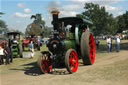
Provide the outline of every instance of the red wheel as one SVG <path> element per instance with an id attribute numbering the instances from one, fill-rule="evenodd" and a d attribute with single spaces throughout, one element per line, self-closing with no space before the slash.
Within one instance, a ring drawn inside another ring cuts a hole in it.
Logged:
<path id="1" fill-rule="evenodd" d="M 42 52 L 42 54 L 39 60 L 38 60 L 40 67 L 40 68 L 43 74 L 44 73 L 49 73 L 52 67 L 52 59 L 50 58 L 51 54 L 48 52 Z"/>
<path id="2" fill-rule="evenodd" d="M 85 65 L 90 65 L 94 63 L 95 57 L 95 44 L 94 39 L 92 34 L 88 32 L 84 32 L 81 37 L 81 53 L 84 64 Z"/>
<path id="3" fill-rule="evenodd" d="M 92 65 L 94 63 L 95 57 L 95 44 L 94 39 L 92 34 L 90 32 L 89 41 L 89 53 Z"/>
<path id="4" fill-rule="evenodd" d="M 78 57 L 77 53 L 74 49 L 70 49 L 66 52 L 65 59 L 65 64 L 68 71 L 70 73 L 76 72 L 78 67 Z"/>

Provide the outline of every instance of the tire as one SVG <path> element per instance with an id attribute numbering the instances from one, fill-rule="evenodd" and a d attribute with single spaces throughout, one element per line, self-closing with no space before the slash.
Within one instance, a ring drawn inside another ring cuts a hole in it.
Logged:
<path id="1" fill-rule="evenodd" d="M 92 34 L 88 32 L 83 32 L 82 36 L 81 37 L 81 42 L 80 46 L 81 54 L 84 65 L 92 65 L 94 63 L 95 57 L 95 44 Z"/>
<path id="2" fill-rule="evenodd" d="M 70 49 L 66 52 L 65 59 L 65 64 L 67 71 L 71 74 L 74 72 L 76 72 L 78 68 L 78 57 L 77 53 L 74 49 Z"/>
<path id="3" fill-rule="evenodd" d="M 51 54 L 47 51 L 43 51 L 45 52 L 42 52 L 40 58 L 39 56 L 38 63 L 37 61 L 39 68 L 40 66 L 41 71 L 43 74 L 48 73 L 51 71 L 52 67 L 52 59 L 50 58 Z"/>

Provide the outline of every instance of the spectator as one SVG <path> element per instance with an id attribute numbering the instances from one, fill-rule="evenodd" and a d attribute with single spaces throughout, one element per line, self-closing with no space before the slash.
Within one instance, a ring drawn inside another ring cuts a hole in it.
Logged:
<path id="1" fill-rule="evenodd" d="M 0 65 L 3 64 L 4 64 L 4 59 L 3 61 L 4 57 L 4 50 L 0 44 Z"/>
<path id="2" fill-rule="evenodd" d="M 29 48 L 31 52 L 31 58 L 35 57 L 34 56 L 34 47 L 33 42 L 32 40 L 29 44 Z"/>
<path id="3" fill-rule="evenodd" d="M 98 40 L 100 39 L 96 39 L 96 44 L 97 50 L 99 47 L 100 41 Z"/>
<path id="4" fill-rule="evenodd" d="M 38 36 L 38 44 L 40 47 L 41 43 L 41 38 L 42 37 Z"/>
<path id="5" fill-rule="evenodd" d="M 9 58 L 11 58 L 11 51 L 7 43 L 4 50 L 5 51 L 6 59 L 6 65 L 10 63 L 9 60 Z M 12 61 L 13 60 L 11 60 L 11 61 Z"/>
<path id="6" fill-rule="evenodd" d="M 111 47 L 110 51 L 112 52 L 112 45 L 113 47 L 112 41 L 112 37 L 110 38 L 111 40 Z"/>
<path id="7" fill-rule="evenodd" d="M 120 38 L 117 34 L 116 39 L 116 51 L 119 52 L 120 52 Z"/>
<path id="8" fill-rule="evenodd" d="M 111 39 L 108 35 L 107 42 L 108 52 L 111 52 Z"/>
<path id="9" fill-rule="evenodd" d="M 41 38 L 42 37 L 38 36 L 38 41 L 41 42 Z"/>

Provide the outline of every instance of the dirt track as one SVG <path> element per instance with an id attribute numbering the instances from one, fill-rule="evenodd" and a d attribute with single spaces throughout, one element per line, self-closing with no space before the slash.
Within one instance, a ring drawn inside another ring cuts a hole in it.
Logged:
<path id="1" fill-rule="evenodd" d="M 95 64 L 90 66 L 83 66 L 80 61 L 79 67 L 76 73 L 72 74 L 64 74 L 60 75 L 59 73 L 47 74 L 43 75 L 37 72 L 30 72 L 26 73 L 25 71 L 19 71 L 14 73 L 6 74 L 2 74 L 1 77 L 1 85 L 128 85 L 128 51 L 124 50 L 119 53 L 114 52 L 112 53 L 103 53 L 103 55 L 96 56 Z M 37 70 L 39 69 L 34 69 L 34 68 L 32 69 Z M 60 70 L 59 72 L 61 72 Z"/>

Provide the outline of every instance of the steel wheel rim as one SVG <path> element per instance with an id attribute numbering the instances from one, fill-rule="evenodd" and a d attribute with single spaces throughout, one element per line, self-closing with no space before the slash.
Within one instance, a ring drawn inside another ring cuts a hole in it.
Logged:
<path id="1" fill-rule="evenodd" d="M 92 65 L 93 64 L 95 59 L 95 44 L 94 39 L 92 34 L 90 32 L 89 39 L 89 54 Z"/>
<path id="2" fill-rule="evenodd" d="M 76 72 L 78 67 L 78 56 L 76 52 L 75 51 L 71 51 L 70 55 L 69 56 L 69 63 L 70 69 L 73 71 L 71 72 Z"/>
<path id="3" fill-rule="evenodd" d="M 46 56 L 42 55 L 44 56 L 41 56 L 41 69 L 46 73 L 50 72 L 50 71 L 52 67 L 51 60 L 50 56 L 44 55 Z"/>

